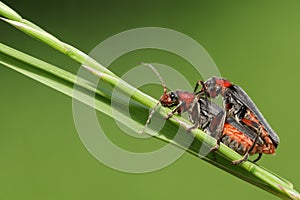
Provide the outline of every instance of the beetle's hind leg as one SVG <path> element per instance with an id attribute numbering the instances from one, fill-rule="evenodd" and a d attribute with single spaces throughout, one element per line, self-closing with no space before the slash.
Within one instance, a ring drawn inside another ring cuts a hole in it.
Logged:
<path id="1" fill-rule="evenodd" d="M 260 128 L 256 137 L 252 145 L 247 151 L 243 157 L 244 158 L 242 158 L 238 160 L 232 161 L 233 166 L 234 165 L 237 165 L 248 160 L 250 152 L 253 150 L 262 132 L 262 128 Z M 257 159 L 254 162 L 258 161 L 261 157 L 261 155 L 259 155 Z"/>
<path id="2" fill-rule="evenodd" d="M 254 160 L 251 162 L 255 163 L 259 160 L 261 159 L 262 155 L 262 153 L 259 153 L 259 156 Z"/>

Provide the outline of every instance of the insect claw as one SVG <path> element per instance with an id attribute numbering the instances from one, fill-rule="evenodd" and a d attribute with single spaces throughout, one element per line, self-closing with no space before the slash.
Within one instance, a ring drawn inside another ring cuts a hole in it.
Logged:
<path id="1" fill-rule="evenodd" d="M 220 146 L 221 145 L 217 144 L 215 146 L 210 149 L 210 151 L 214 151 L 213 152 L 219 149 Z"/>
<path id="2" fill-rule="evenodd" d="M 138 134 L 141 135 L 145 132 L 146 127 L 145 127 L 141 130 L 143 131 L 138 131 Z"/>
<path id="3" fill-rule="evenodd" d="M 199 125 L 200 124 L 196 123 L 192 126 L 191 126 L 188 128 L 186 130 L 187 133 L 191 133 L 192 130 L 197 128 Z"/>
<path id="4" fill-rule="evenodd" d="M 173 113 L 171 112 L 166 115 L 168 116 L 165 116 L 162 118 L 166 120 L 172 117 L 173 115 Z"/>
<path id="5" fill-rule="evenodd" d="M 193 126 L 189 128 L 186 130 L 187 135 L 188 133 L 189 135 L 194 128 Z"/>
<path id="6" fill-rule="evenodd" d="M 220 147 L 220 142 L 221 142 L 220 138 L 216 140 L 218 141 L 217 142 L 215 146 L 210 149 L 210 151 L 215 151 L 219 149 Z"/>

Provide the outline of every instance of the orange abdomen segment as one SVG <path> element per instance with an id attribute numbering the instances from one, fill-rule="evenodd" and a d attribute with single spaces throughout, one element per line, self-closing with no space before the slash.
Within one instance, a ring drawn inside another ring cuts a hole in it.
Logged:
<path id="1" fill-rule="evenodd" d="M 221 138 L 222 143 L 223 143 L 231 148 L 240 154 L 243 155 L 250 149 L 253 144 L 253 140 L 248 137 L 243 133 L 238 130 L 230 124 L 225 122 L 224 126 L 222 140 Z M 261 137 L 264 142 L 264 144 L 262 145 L 256 144 L 253 149 L 250 153 L 250 155 L 257 154 L 255 153 L 274 154 L 275 152 L 275 147 L 272 142 L 270 138 L 268 136 L 265 130 L 262 131 Z"/>

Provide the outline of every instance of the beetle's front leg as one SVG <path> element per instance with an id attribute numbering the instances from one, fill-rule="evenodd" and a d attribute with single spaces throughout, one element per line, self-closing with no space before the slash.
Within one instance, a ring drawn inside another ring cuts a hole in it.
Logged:
<path id="1" fill-rule="evenodd" d="M 197 92 L 199 85 L 201 85 L 204 90 L 205 88 L 205 86 L 203 81 L 201 80 L 197 81 L 197 82 L 194 89 L 194 94 L 197 94 L 201 92 L 202 91 Z"/>
<path id="2" fill-rule="evenodd" d="M 168 115 L 163 118 L 166 120 L 172 117 L 174 113 L 175 113 L 180 110 L 181 106 L 185 105 L 184 104 L 184 102 L 180 102 L 171 112 L 167 114 Z"/>

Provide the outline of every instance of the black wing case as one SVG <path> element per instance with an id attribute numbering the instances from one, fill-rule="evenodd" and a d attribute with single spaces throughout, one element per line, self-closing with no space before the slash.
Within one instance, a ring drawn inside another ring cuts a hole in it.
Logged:
<path id="1" fill-rule="evenodd" d="M 262 124 L 269 134 L 273 142 L 278 146 L 280 140 L 278 136 L 268 123 L 256 106 L 252 100 L 242 88 L 236 85 L 232 85 L 228 91 L 229 92 L 237 99 L 241 102 L 248 108 L 252 111 L 257 118 Z"/>
<path id="2" fill-rule="evenodd" d="M 217 120 L 221 123 L 219 123 L 215 126 L 210 126 L 209 131 L 212 137 L 216 138 L 221 137 L 222 131 L 223 131 L 225 116 L 226 118 L 225 110 L 223 109 L 215 103 L 209 100 L 205 100 L 201 99 L 199 101 L 203 106 L 200 108 L 204 110 L 205 108 L 209 110 L 213 117 L 213 121 L 216 120 Z M 226 120 L 226 123 L 228 123 L 235 128 L 241 132 L 254 141 L 257 135 L 257 133 L 256 133 L 247 127 L 243 125 L 232 117 L 228 117 Z M 260 136 L 256 144 L 262 145 L 263 143 L 263 141 Z M 218 133 L 220 132 L 215 133 L 216 130 L 221 130 L 221 133 Z M 224 113 L 224 116 L 222 116 L 223 114 L 221 113 Z"/>

